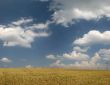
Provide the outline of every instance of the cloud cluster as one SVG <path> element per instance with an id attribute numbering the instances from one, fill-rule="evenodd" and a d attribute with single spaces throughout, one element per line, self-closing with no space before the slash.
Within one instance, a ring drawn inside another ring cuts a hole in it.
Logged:
<path id="1" fill-rule="evenodd" d="M 53 19 L 55 23 L 65 25 L 63 26 L 68 26 L 68 24 L 70 24 L 74 23 L 75 20 L 81 19 L 90 20 L 95 19 L 99 19 L 103 17 L 103 16 L 110 17 L 110 1 L 108 0 L 91 0 L 93 1 L 85 0 L 68 0 L 70 1 L 64 0 L 53 0 L 52 4 L 50 5 L 50 9 L 53 10 L 54 10 Z"/>
<path id="2" fill-rule="evenodd" d="M 7 25 L 0 25 L 0 39 L 3 43 L 3 46 L 16 46 L 27 47 L 31 47 L 31 43 L 34 42 L 35 38 L 40 37 L 45 37 L 49 36 L 49 33 L 45 31 L 48 29 L 48 23 L 37 23 L 39 24 L 33 23 L 33 19 L 27 19 L 21 18 L 20 20 L 16 21 L 13 22 Z M 42 29 L 39 31 L 37 30 Z"/>
<path id="3" fill-rule="evenodd" d="M 81 38 L 77 39 L 72 43 L 77 46 L 73 47 L 73 51 L 72 51 L 69 53 L 65 53 L 61 55 L 49 55 L 51 56 L 46 58 L 50 59 L 55 61 L 49 66 L 56 67 L 64 67 L 71 68 L 69 67 L 84 69 L 105 69 L 107 65 L 106 65 L 108 61 L 109 63 L 110 59 L 110 49 L 99 49 L 99 51 L 94 53 L 93 56 L 90 56 L 88 52 L 89 48 L 91 48 L 91 45 L 95 44 L 94 45 L 98 44 L 107 45 L 109 45 L 110 44 L 110 40 L 109 35 L 110 37 L 110 31 L 106 31 L 102 32 L 94 30 L 92 30 L 90 31 Z M 70 64 L 65 63 L 67 62 L 70 62 Z"/>
<path id="4" fill-rule="evenodd" d="M 55 56 L 56 55 L 51 55 L 54 56 L 54 61 L 52 64 L 49 65 L 52 67 L 62 67 L 66 68 L 64 67 L 69 68 L 73 68 L 88 69 L 105 69 L 106 67 L 106 63 L 108 59 L 109 62 L 110 58 L 108 55 L 107 57 L 102 55 L 107 55 L 108 51 L 110 51 L 110 49 L 106 49 L 105 51 L 105 49 L 101 49 L 101 51 L 100 49 L 98 53 L 97 51 L 94 55 L 93 57 L 92 55 L 92 57 L 86 54 L 82 54 L 79 56 L 78 54 L 74 56 L 75 55 L 72 55 L 66 54 L 66 58 L 64 53 L 61 57 L 59 57 Z M 70 60 L 70 64 L 66 64 L 65 61 L 69 61 Z M 105 53 L 101 54 L 99 53 L 103 51 L 103 52 Z M 72 64 L 71 62 L 72 60 L 73 62 Z M 55 58 L 56 57 L 56 60 Z"/>

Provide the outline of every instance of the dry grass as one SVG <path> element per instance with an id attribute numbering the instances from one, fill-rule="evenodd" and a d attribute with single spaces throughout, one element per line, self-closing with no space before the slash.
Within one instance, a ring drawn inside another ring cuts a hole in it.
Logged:
<path id="1" fill-rule="evenodd" d="M 98 71 L 92 70 L 93 71 L 87 70 L 80 70 L 64 69 L 58 69 L 52 68 L 54 69 L 44 68 L 37 68 L 35 69 L 0 69 L 0 85 L 110 85 L 110 71 L 100 71 L 102 70 Z"/>

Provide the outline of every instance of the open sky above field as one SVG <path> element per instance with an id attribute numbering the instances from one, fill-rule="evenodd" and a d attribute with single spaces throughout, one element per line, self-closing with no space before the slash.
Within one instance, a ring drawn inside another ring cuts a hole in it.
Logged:
<path id="1" fill-rule="evenodd" d="M 63 67 L 84 68 L 107 68 L 107 62 L 109 65 L 110 57 L 110 0 L 57 0 L 0 0 L 0 67 L 42 67 L 46 66 L 53 67 Z"/>

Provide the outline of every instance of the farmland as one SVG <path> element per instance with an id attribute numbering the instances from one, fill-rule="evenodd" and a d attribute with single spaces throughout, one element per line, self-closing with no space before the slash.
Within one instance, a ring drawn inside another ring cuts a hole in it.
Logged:
<path id="1" fill-rule="evenodd" d="M 16 69 L 10 68 L 3 68 L 5 69 L 0 69 L 0 85 L 110 85 L 110 71 L 100 70 L 78 70 L 68 69 L 52 68 L 33 68 L 29 69 L 23 68 L 14 68 Z"/>

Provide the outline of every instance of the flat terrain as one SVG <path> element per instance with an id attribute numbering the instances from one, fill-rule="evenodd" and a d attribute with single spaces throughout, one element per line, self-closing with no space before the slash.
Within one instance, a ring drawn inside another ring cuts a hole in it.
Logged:
<path id="1" fill-rule="evenodd" d="M 17 69 L 10 69 L 6 68 L 8 69 L 0 69 L 0 85 L 110 85 L 110 71 L 92 70 L 81 70 L 65 69 L 60 69 L 50 68 L 52 69 L 46 68 L 26 69 L 27 68 Z"/>

